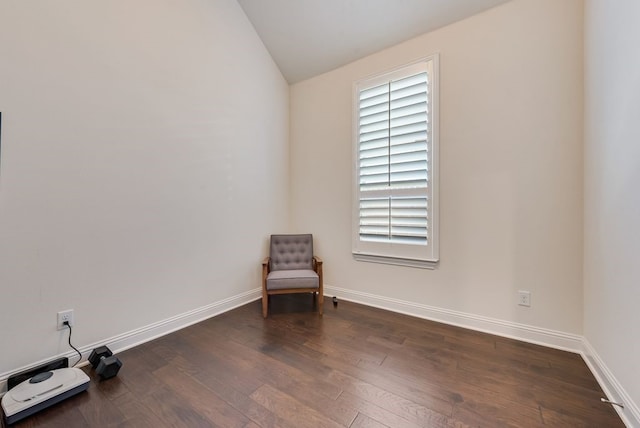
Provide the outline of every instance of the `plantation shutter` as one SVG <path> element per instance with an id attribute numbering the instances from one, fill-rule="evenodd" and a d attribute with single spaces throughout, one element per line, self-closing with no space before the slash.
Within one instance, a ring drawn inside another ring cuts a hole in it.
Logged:
<path id="1" fill-rule="evenodd" d="M 431 106 L 430 77 L 427 71 L 399 78 L 359 90 L 358 157 L 359 201 L 359 237 L 361 241 L 419 245 L 424 246 L 429 245 L 430 237 L 429 223 L 430 193 L 430 136 L 431 132 L 430 113 Z"/>

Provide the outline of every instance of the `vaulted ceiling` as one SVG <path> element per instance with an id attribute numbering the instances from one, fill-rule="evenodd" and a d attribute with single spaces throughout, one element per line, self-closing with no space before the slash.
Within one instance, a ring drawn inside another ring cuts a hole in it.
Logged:
<path id="1" fill-rule="evenodd" d="M 237 0 L 241 6 L 289 83 L 295 83 L 326 72 L 393 45 L 468 17 L 510 0 Z"/>

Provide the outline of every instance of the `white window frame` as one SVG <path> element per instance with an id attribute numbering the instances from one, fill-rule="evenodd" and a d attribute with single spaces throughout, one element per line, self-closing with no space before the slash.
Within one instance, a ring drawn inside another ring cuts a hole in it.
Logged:
<path id="1" fill-rule="evenodd" d="M 439 200 L 438 196 L 439 116 L 439 55 L 434 54 L 398 68 L 356 81 L 353 86 L 353 135 L 352 139 L 353 157 L 352 252 L 355 260 L 431 269 L 435 269 L 439 261 Z M 428 71 L 430 96 L 428 113 L 430 122 L 428 148 L 429 157 L 428 164 L 428 185 L 424 192 L 428 199 L 427 230 L 428 236 L 427 245 L 419 245 L 385 242 L 372 242 L 360 239 L 360 155 L 359 151 L 360 131 L 360 91 L 420 73 Z"/>

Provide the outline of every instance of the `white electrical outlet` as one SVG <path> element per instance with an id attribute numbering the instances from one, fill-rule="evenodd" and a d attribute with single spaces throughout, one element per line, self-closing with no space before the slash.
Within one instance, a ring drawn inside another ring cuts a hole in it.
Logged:
<path id="1" fill-rule="evenodd" d="M 74 324 L 73 310 L 65 310 L 67 311 L 62 311 L 57 313 L 57 330 L 62 330 L 67 328 L 64 324 L 64 322 L 68 322 L 70 326 L 73 326 Z"/>
<path id="2" fill-rule="evenodd" d="M 523 306 L 530 307 L 531 305 L 531 293 L 528 291 L 524 291 L 520 290 L 519 292 L 518 290 L 518 305 Z"/>

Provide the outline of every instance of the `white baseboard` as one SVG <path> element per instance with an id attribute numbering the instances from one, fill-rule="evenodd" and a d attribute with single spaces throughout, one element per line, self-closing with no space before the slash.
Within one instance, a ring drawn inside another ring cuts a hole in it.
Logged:
<path id="1" fill-rule="evenodd" d="M 548 329 L 466 313 L 376 295 L 325 285 L 325 295 L 335 295 L 341 299 L 417 317 L 470 329 L 554 348 L 576 353 L 582 353 L 582 336 Z"/>
<path id="2" fill-rule="evenodd" d="M 140 328 L 90 344 L 79 347 L 79 350 L 82 354 L 82 361 L 75 367 L 81 367 L 87 364 L 87 359 L 94 348 L 103 345 L 108 346 L 115 354 L 141 344 L 202 321 L 258 299 L 262 296 L 261 288 L 257 288 L 231 297 Z M 39 366 L 57 358 L 64 357 L 77 358 L 77 353 L 72 351 L 59 355 L 54 355 L 47 359 L 38 361 L 10 372 L 0 374 L 0 396 L 7 392 L 7 379 L 12 375 Z"/>
<path id="3" fill-rule="evenodd" d="M 585 337 L 583 340 L 583 350 L 582 354 L 583 358 L 603 390 L 608 400 L 623 404 L 624 408 L 612 405 L 619 415 L 627 427 L 640 427 L 640 410 L 597 353 Z"/>
<path id="4" fill-rule="evenodd" d="M 182 314 L 161 321 L 87 346 L 85 351 L 89 352 L 97 346 L 106 345 L 115 353 L 120 352 L 197 323 L 233 309 L 261 298 L 262 294 L 261 288 L 257 288 L 240 294 Z"/>

